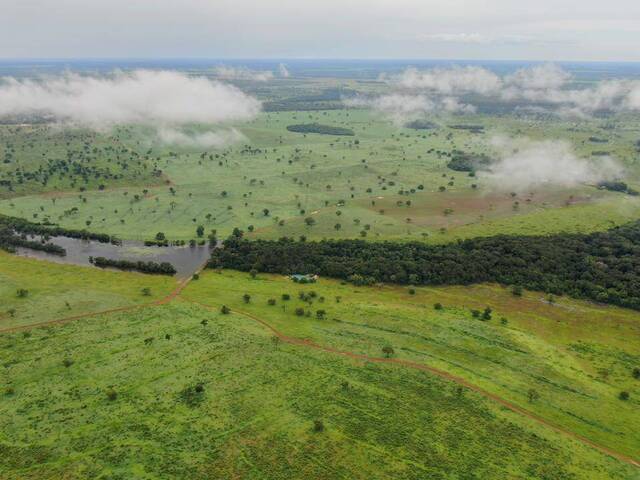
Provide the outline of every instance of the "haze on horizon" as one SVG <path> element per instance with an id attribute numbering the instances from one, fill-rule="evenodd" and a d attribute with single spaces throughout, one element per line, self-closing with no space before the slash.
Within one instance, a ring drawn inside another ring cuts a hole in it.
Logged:
<path id="1" fill-rule="evenodd" d="M 281 0 L 276 3 L 257 0 L 184 0 L 180 2 L 165 0 L 62 0 L 0 0 L 0 58 L 329 58 L 466 59 L 470 60 L 613 61 L 640 61 L 640 2 L 629 0 L 598 1 L 594 0 L 541 0 L 534 3 L 505 0 L 389 0 L 311 1 Z"/>

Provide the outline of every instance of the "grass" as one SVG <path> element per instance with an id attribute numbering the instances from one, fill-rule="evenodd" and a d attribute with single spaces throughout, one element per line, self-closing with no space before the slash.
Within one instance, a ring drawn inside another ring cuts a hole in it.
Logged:
<path id="1" fill-rule="evenodd" d="M 121 307 L 152 302 L 169 294 L 176 286 L 176 280 L 165 276 L 101 270 L 93 267 L 81 267 L 60 264 L 20 257 L 0 251 L 0 330 L 26 326 L 43 322 Z M 28 290 L 27 296 L 20 298 L 17 294 L 18 289 Z M 149 288 L 149 295 L 142 294 L 145 288 Z"/>
<path id="2" fill-rule="evenodd" d="M 371 356 L 383 356 L 382 348 L 390 344 L 399 358 L 428 364 L 464 378 L 553 422 L 605 446 L 637 458 L 640 454 L 640 442 L 636 434 L 640 425 L 636 414 L 640 401 L 640 383 L 632 377 L 632 370 L 640 364 L 640 317 L 637 312 L 560 298 L 551 305 L 540 293 L 527 293 L 517 298 L 508 290 L 494 285 L 436 288 L 417 287 L 412 295 L 407 287 L 356 287 L 325 279 L 314 285 L 298 285 L 281 276 L 260 275 L 252 281 L 248 274 L 226 271 L 218 273 L 209 271 L 183 291 L 184 298 L 217 306 L 224 304 L 264 319 L 286 335 L 308 339 L 322 345 Z M 471 309 L 483 310 L 487 305 L 493 309 L 491 320 L 485 322 L 471 316 Z M 316 292 L 311 303 L 298 299 L 301 292 Z M 622 390 L 630 392 L 630 400 L 622 401 L 617 397 Z M 530 402 L 529 393 L 533 389 L 540 398 Z M 323 319 L 316 318 L 318 309 L 326 312 Z M 283 292 L 292 296 L 288 302 L 281 299 Z M 305 310 L 305 316 L 295 315 L 298 308 Z M 445 306 L 442 310 L 433 309 L 436 302 Z M 245 293 L 250 295 L 249 304 L 242 299 Z M 276 305 L 268 305 L 268 299 L 276 299 Z"/>
<path id="3" fill-rule="evenodd" d="M 46 187 L 27 183 L 0 203 L 0 212 L 37 221 L 48 219 L 70 228 L 87 228 L 124 238 L 149 239 L 161 230 L 171 239 L 192 239 L 199 224 L 224 236 L 237 226 L 255 237 L 305 236 L 312 238 L 365 236 L 369 239 L 411 239 L 439 242 L 476 235 L 503 233 L 551 233 L 561 231 L 594 231 L 636 219 L 640 211 L 640 198 L 600 191 L 590 186 L 545 190 L 495 193 L 485 179 L 447 169 L 448 157 L 438 154 L 456 149 L 489 154 L 488 139 L 495 134 L 528 136 L 540 139 L 565 138 L 571 141 L 580 155 L 587 157 L 604 145 L 589 143 L 589 136 L 609 139 L 606 148 L 626 165 L 628 183 L 637 188 L 638 166 L 633 144 L 637 140 L 631 119 L 621 119 L 621 127 L 613 134 L 597 121 L 585 122 L 577 129 L 572 122 L 537 122 L 508 117 L 477 116 L 464 121 L 486 125 L 486 134 L 478 135 L 445 127 L 427 132 L 399 129 L 370 112 L 359 110 L 264 113 L 253 121 L 237 126 L 247 138 L 246 144 L 204 152 L 195 148 L 149 145 L 148 133 L 140 129 L 122 129 L 111 136 L 99 134 L 91 141 L 101 147 L 94 163 L 112 168 L 115 178 L 108 178 L 105 191 L 97 188 L 100 180 L 77 178 L 75 186 L 52 179 Z M 40 151 L 53 142 L 52 156 L 64 156 L 66 151 L 62 139 L 40 138 L 33 155 L 19 151 L 13 156 L 33 170 L 44 166 Z M 355 137 L 291 133 L 285 127 L 300 122 L 328 124 L 355 130 Z M 140 152 L 131 167 L 123 168 L 105 148 L 110 143 Z M 69 149 L 79 149 L 83 144 L 73 137 Z M 460 123 L 460 119 L 441 119 L 440 124 Z M 304 221 L 308 216 L 316 221 L 310 228 Z M 162 171 L 161 179 L 150 175 L 153 170 Z M 7 171 L 16 167 L 12 162 L 2 167 Z M 78 192 L 83 184 L 88 191 Z"/>
<path id="4" fill-rule="evenodd" d="M 628 479 L 636 473 L 635 469 L 558 435 L 471 393 L 423 372 L 355 361 L 285 344 L 275 344 L 268 330 L 239 314 L 223 315 L 191 304 L 178 303 L 85 319 L 59 326 L 0 336 L 0 356 L 4 370 L 0 403 L 0 477 L 10 479 L 73 478 L 147 479 L 174 478 L 204 479 L 231 478 L 399 478 L 558 478 Z M 323 431 L 313 428 L 317 420 L 322 421 Z"/>

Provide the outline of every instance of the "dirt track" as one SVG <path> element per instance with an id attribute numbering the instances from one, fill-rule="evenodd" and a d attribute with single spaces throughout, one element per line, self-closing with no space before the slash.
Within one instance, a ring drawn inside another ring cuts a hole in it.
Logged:
<path id="1" fill-rule="evenodd" d="M 234 312 L 256 321 L 268 329 L 283 342 L 294 345 L 301 346 L 358 360 L 377 363 L 390 364 L 428 372 L 446 380 L 454 382 L 491 400 L 514 412 L 524 416 L 561 434 L 578 441 L 609 456 L 633 466 L 640 468 L 640 462 L 630 457 L 597 444 L 585 437 L 552 423 L 536 414 L 525 409 L 462 378 L 440 369 L 411 361 L 393 358 L 373 357 L 320 345 L 310 340 L 287 336 L 262 319 L 251 314 L 235 309 Z M 190 301 L 206 308 L 214 310 L 215 307 L 197 302 Z"/>
<path id="2" fill-rule="evenodd" d="M 467 388 L 500 405 L 537 423 L 552 429 L 557 432 L 612 457 L 640 469 L 640 461 L 595 443 L 587 438 L 550 422 L 538 415 L 476 385 L 463 378 L 431 366 L 406 360 L 394 358 L 372 357 L 367 355 L 346 351 L 318 344 L 310 340 L 287 336 L 264 320 L 249 313 L 235 309 L 233 312 L 244 316 L 260 324 L 269 330 L 283 342 L 290 344 L 362 361 L 387 364 L 424 371 Z M 65 323 L 85 318 L 93 317 L 105 314 L 121 312 L 167 304 L 177 298 L 188 284 L 191 278 L 187 278 L 179 283 L 173 291 L 164 297 L 149 303 L 126 306 L 33 324 L 0 330 L 0 334 Z M 208 309 L 217 310 L 217 307 L 191 300 L 184 299 L 189 302 Z"/>

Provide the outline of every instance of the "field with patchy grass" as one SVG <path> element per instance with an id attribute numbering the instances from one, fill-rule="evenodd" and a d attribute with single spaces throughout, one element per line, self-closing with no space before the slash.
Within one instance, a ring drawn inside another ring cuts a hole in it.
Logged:
<path id="1" fill-rule="evenodd" d="M 484 126 L 481 134 L 448 127 L 450 123 L 460 123 L 460 118 L 437 118 L 439 128 L 430 131 L 399 128 L 368 110 L 333 110 L 329 111 L 262 113 L 256 120 L 237 126 L 247 139 L 229 148 L 206 151 L 192 147 L 169 147 L 155 143 L 152 135 L 142 129 L 123 128 L 111 134 L 93 134 L 89 142 L 79 133 L 65 141 L 61 133 L 39 136 L 32 147 L 23 131 L 18 129 L 15 151 L 6 150 L 0 173 L 1 180 L 12 180 L 12 191 L 1 185 L 0 213 L 117 235 L 121 238 L 150 239 L 160 230 L 171 239 L 191 240 L 199 225 L 224 237 L 236 226 L 252 237 L 276 238 L 303 234 L 310 238 L 424 239 L 432 243 L 499 233 L 548 233 L 562 231 L 583 232 L 607 228 L 638 218 L 640 197 L 599 190 L 593 186 L 515 191 L 508 188 L 498 188 L 480 173 L 475 177 L 446 167 L 453 150 L 493 155 L 489 141 L 495 136 L 527 136 L 533 139 L 567 139 L 579 155 L 588 158 L 604 149 L 625 165 L 628 185 L 637 189 L 639 168 L 634 144 L 639 134 L 633 119 L 619 119 L 617 128 L 596 120 L 582 122 L 536 121 L 512 117 L 471 116 L 463 121 Z M 354 130 L 354 137 L 289 132 L 287 125 L 316 123 Z M 74 167 L 67 173 L 56 158 L 71 158 Z M 10 127 L 4 127 L 4 135 L 9 138 Z M 597 137 L 606 144 L 589 141 Z"/>
<path id="2" fill-rule="evenodd" d="M 633 311 L 559 298 L 551 301 L 541 293 L 527 293 L 516 297 L 508 289 L 490 285 L 439 288 L 359 287 L 325 279 L 316 284 L 300 285 L 280 276 L 259 275 L 254 280 L 244 273 L 207 271 L 198 281 L 192 282 L 182 294 L 184 298 L 218 307 L 223 304 L 263 319 L 286 335 L 310 340 L 324 346 L 371 356 L 383 356 L 383 347 L 390 346 L 398 358 L 427 364 L 462 377 L 527 409 L 569 430 L 580 434 L 602 445 L 637 458 L 640 453 L 637 410 L 640 405 L 640 381 L 632 376 L 640 361 L 640 315 Z M 487 306 L 491 308 L 490 319 L 475 318 L 472 309 L 482 313 Z M 629 400 L 619 400 L 620 392 L 629 392 Z M 284 300 L 282 294 L 289 294 L 290 300 Z"/>
<path id="3" fill-rule="evenodd" d="M 175 279 L 164 276 L 101 270 L 93 267 L 79 267 L 20 257 L 0 251 L 0 331 L 106 310 L 153 302 L 163 298 L 176 288 L 177 284 Z M 19 294 L 22 289 L 25 293 Z"/>
<path id="4" fill-rule="evenodd" d="M 172 304 L 90 318 L 52 327 L 0 335 L 0 353 L 3 371 L 0 404 L 0 477 L 10 479 L 73 478 L 172 478 L 205 479 L 232 478 L 396 478 L 400 479 L 449 478 L 477 478 L 630 479 L 638 470 L 503 408 L 473 392 L 423 372 L 387 365 L 360 361 L 274 341 L 271 331 L 243 315 L 218 313 L 180 300 Z M 207 274 L 198 288 L 215 286 Z M 203 296 L 212 302 L 215 291 Z"/>

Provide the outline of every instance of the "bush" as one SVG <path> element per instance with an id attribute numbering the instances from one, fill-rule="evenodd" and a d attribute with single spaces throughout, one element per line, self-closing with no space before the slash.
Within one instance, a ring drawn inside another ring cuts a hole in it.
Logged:
<path id="1" fill-rule="evenodd" d="M 620 400 L 627 401 L 630 397 L 629 393 L 626 391 L 622 391 L 621 393 L 620 391 L 619 398 Z"/>
<path id="2" fill-rule="evenodd" d="M 28 290 L 21 288 L 19 288 L 16 293 L 16 296 L 19 298 L 23 298 L 27 297 L 29 293 Z"/>
<path id="3" fill-rule="evenodd" d="M 304 308 L 298 307 L 295 310 L 295 315 L 298 316 L 304 316 L 305 312 Z"/>
<path id="4" fill-rule="evenodd" d="M 221 308 L 221 313 L 226 315 L 230 313 L 230 308 L 228 306 L 224 305 Z"/>
<path id="5" fill-rule="evenodd" d="M 443 305 L 441 303 L 437 302 L 434 305 L 434 309 L 437 310 L 441 310 L 443 309 Z"/>
<path id="6" fill-rule="evenodd" d="M 269 298 L 267 304 L 268 302 L 268 305 L 272 306 L 276 305 L 276 300 L 273 298 Z"/>

